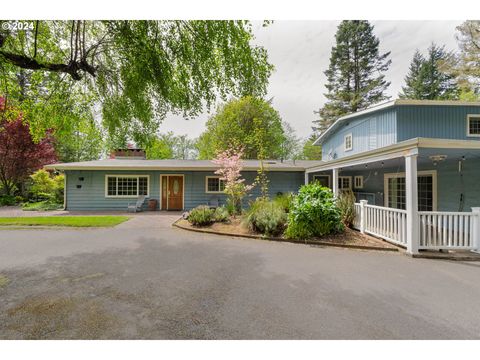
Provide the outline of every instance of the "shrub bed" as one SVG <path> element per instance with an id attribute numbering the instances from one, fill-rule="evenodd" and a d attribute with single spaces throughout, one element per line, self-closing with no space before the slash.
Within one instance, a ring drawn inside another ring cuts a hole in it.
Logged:
<path id="1" fill-rule="evenodd" d="M 293 201 L 288 217 L 287 228 L 284 235 L 288 238 L 297 239 L 304 239 L 336 233 L 344 230 L 341 217 L 341 213 L 335 202 L 333 194 L 329 188 L 323 187 L 317 183 L 312 183 L 302 187 Z"/>
<path id="2" fill-rule="evenodd" d="M 202 226 L 207 226 L 212 224 L 215 222 L 225 222 L 229 220 L 229 214 L 226 208 L 222 207 L 219 207 L 215 209 L 208 207 L 210 206 L 202 205 L 191 210 L 188 215 L 187 219 L 192 225 L 201 227 Z"/>
<path id="3" fill-rule="evenodd" d="M 287 218 L 287 214 L 281 202 L 262 199 L 258 199 L 252 203 L 250 208 L 245 215 L 244 222 L 250 230 L 266 235 L 277 235 L 282 233 L 285 228 Z"/>

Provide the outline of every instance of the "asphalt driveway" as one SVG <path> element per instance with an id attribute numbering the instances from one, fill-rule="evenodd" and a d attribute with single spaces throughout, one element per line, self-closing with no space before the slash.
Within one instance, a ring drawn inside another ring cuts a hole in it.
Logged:
<path id="1" fill-rule="evenodd" d="M 0 230 L 0 339 L 40 338 L 55 339 L 85 338 L 146 339 L 480 339 L 480 264 L 409 258 L 401 254 L 328 248 L 193 233 L 173 228 L 169 225 L 177 215 L 160 217 L 139 217 L 111 229 L 51 230 Z"/>

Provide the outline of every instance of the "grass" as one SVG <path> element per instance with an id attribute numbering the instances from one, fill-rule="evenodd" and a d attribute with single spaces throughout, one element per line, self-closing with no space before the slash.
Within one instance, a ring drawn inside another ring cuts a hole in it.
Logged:
<path id="1" fill-rule="evenodd" d="M 0 217 L 0 226 L 55 226 L 78 227 L 113 227 L 128 220 L 131 217 L 125 216 L 46 216 L 44 217 Z"/>

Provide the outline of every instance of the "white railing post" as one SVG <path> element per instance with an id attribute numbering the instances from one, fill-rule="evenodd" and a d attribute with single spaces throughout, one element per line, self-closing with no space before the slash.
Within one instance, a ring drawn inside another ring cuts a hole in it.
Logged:
<path id="1" fill-rule="evenodd" d="M 368 200 L 360 200 L 360 231 L 361 233 L 365 233 L 366 216 L 366 210 L 365 206 L 368 202 Z"/>
<path id="2" fill-rule="evenodd" d="M 416 152 L 405 156 L 405 165 L 406 197 L 407 225 L 407 252 L 410 254 L 414 254 L 418 253 L 419 243 L 419 226 L 418 203 L 417 171 L 417 160 L 418 152 Z"/>
<path id="3" fill-rule="evenodd" d="M 480 207 L 472 207 L 472 212 L 474 215 L 472 220 L 473 222 L 473 229 L 472 238 L 473 244 L 472 244 L 476 252 L 480 251 Z"/>
<path id="4" fill-rule="evenodd" d="M 333 182 L 332 186 L 332 190 L 335 197 L 338 197 L 339 193 L 338 184 L 339 177 L 338 179 L 339 173 L 338 175 L 339 170 L 335 168 L 332 171 L 332 182 Z"/>

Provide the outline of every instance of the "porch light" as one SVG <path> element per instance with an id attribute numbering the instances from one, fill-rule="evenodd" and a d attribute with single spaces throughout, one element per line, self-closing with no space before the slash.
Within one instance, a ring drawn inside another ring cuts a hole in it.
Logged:
<path id="1" fill-rule="evenodd" d="M 437 163 L 444 161 L 447 157 L 447 155 L 433 155 L 429 156 L 429 157 L 432 162 L 436 167 Z"/>

